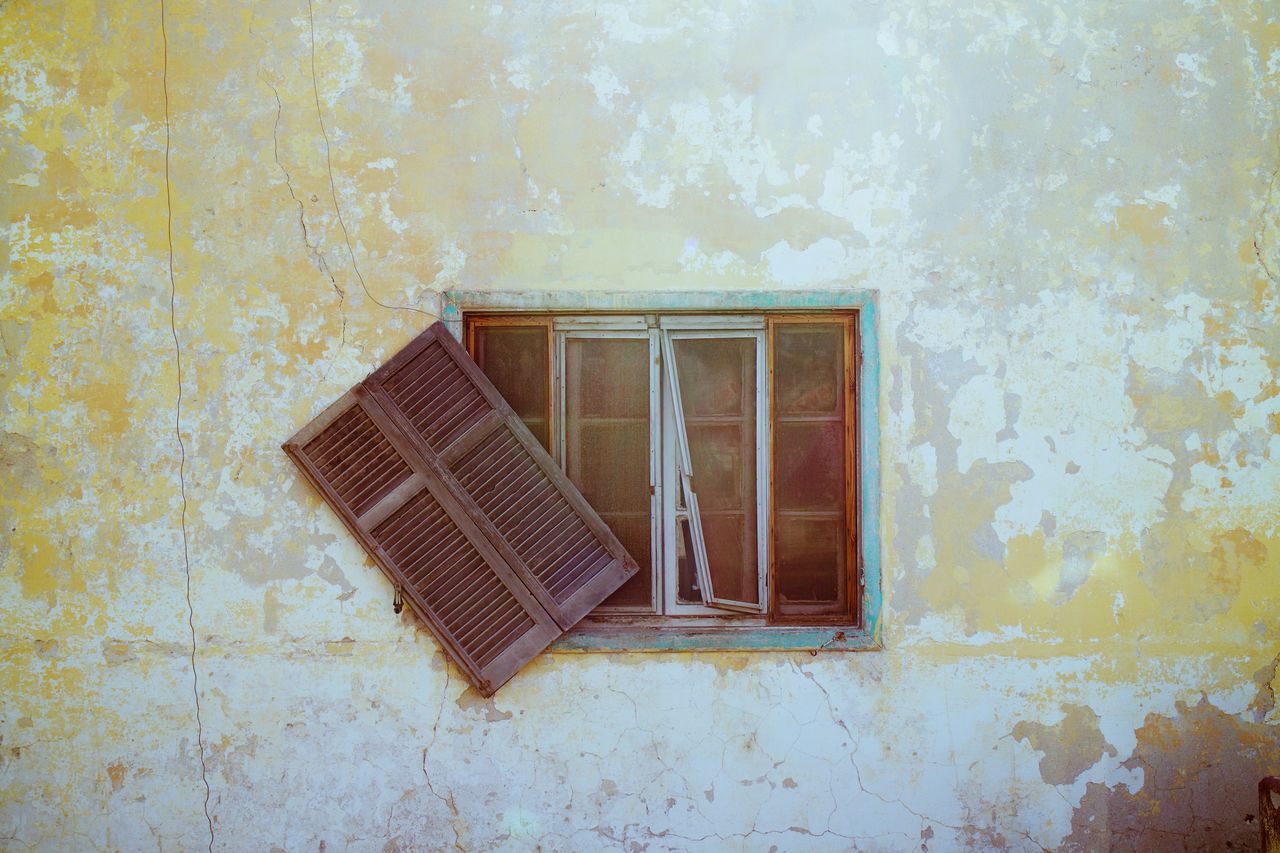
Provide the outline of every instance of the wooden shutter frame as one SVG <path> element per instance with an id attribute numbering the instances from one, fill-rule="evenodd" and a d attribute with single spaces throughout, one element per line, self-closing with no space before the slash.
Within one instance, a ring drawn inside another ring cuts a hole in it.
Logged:
<path id="1" fill-rule="evenodd" d="M 452 496 L 428 474 L 420 469 L 421 461 L 413 459 L 417 454 L 392 431 L 385 429 L 389 419 L 356 385 L 282 446 L 330 507 L 400 593 L 420 622 L 424 624 L 467 678 L 485 695 L 491 695 L 521 667 L 503 659 L 513 652 L 536 655 L 559 635 L 554 622 L 538 607 L 534 598 L 494 551 L 481 531 L 470 528 L 461 509 L 455 514 L 448 509 L 454 502 Z M 527 634 L 487 666 L 479 666 L 443 624 L 432 608 L 372 535 L 373 530 L 393 512 L 424 489 L 438 502 L 490 567 L 541 629 L 531 637 Z M 360 517 L 343 509 L 347 507 L 302 448 L 354 407 L 359 407 L 383 432 L 395 450 L 405 457 L 414 473 Z"/>
<path id="2" fill-rule="evenodd" d="M 300 470 L 392 583 L 466 676 L 483 695 L 490 696 L 511 676 L 636 572 L 638 566 L 441 322 L 435 323 L 380 368 L 325 409 L 282 446 Z M 597 572 L 562 604 L 558 605 L 451 472 L 448 464 L 505 425 L 521 446 L 619 566 L 619 572 L 611 562 Z M 435 501 L 535 624 L 487 664 L 481 665 L 445 627 L 443 621 L 373 535 L 378 525 L 424 491 Z M 437 453 L 432 450 L 381 384 L 433 343 L 438 341 L 492 409 Z M 342 417 L 358 407 L 409 468 L 410 475 L 359 515 L 346 503 L 304 448 Z"/>

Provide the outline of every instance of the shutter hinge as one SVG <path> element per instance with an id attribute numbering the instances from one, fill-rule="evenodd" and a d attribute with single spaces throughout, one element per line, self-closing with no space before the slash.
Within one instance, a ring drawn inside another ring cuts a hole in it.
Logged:
<path id="1" fill-rule="evenodd" d="M 402 612 L 404 603 L 401 586 L 397 584 L 395 591 L 393 602 L 393 612 L 398 615 Z"/>

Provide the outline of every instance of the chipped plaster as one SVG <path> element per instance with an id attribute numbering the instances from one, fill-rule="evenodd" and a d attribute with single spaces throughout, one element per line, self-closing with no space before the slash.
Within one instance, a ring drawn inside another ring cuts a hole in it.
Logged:
<path id="1" fill-rule="evenodd" d="M 490 5 L 322 2 L 198 5 L 167 0 L 168 73 L 157 4 L 0 4 L 0 349 L 0 791 L 0 846 L 28 849 L 206 847 L 202 755 L 216 849 L 863 849 L 1093 849 L 1114 842 L 1217 848 L 1249 839 L 1249 773 L 1276 772 L 1275 658 L 1280 649 L 1279 157 L 1280 19 L 1268 3 L 962 3 Z M 876 292 L 881 337 L 883 652 L 863 654 L 545 654 L 490 702 L 469 695 L 428 635 L 390 611 L 391 589 L 278 452 L 279 442 L 423 327 L 443 289 L 714 292 L 818 287 Z M 203 750 L 195 727 L 175 420 L 177 354 L 184 364 L 181 430 Z M 178 351 L 169 327 L 169 236 Z M 166 223 L 166 123 L 173 227 Z"/>

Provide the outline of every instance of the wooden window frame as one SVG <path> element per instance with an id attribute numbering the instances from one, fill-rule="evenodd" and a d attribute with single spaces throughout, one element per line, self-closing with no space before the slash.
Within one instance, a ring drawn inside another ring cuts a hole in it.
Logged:
<path id="1" fill-rule="evenodd" d="M 602 326 L 623 315 L 642 318 L 656 313 L 677 320 L 667 325 L 742 327 L 734 315 L 765 314 L 768 398 L 772 402 L 773 332 L 776 323 L 831 322 L 833 313 L 845 314 L 851 321 L 845 324 L 846 384 L 846 434 L 845 483 L 852 516 L 846 539 L 848 599 L 854 603 L 853 618 L 804 616 L 802 625 L 766 616 L 647 616 L 611 617 L 608 623 L 586 620 L 551 646 L 553 652 L 631 651 L 779 651 L 796 650 L 853 651 L 883 649 L 880 550 L 879 373 L 876 293 L 867 291 L 831 291 L 777 292 L 732 291 L 709 293 L 685 292 L 624 293 L 447 291 L 442 296 L 442 315 L 453 333 L 471 347 L 474 328 L 487 322 L 524 323 L 548 327 L 550 372 L 556 370 L 556 335 L 550 330 L 555 315 L 601 315 Z M 768 562 L 770 611 L 776 613 L 772 551 L 775 489 L 769 491 L 770 558 Z M 557 405 L 551 402 L 552 435 L 557 435 Z M 586 317 L 572 328 L 590 329 L 597 325 Z M 548 376 L 553 395 L 557 393 L 556 377 Z M 774 480 L 771 458 L 769 482 Z"/>

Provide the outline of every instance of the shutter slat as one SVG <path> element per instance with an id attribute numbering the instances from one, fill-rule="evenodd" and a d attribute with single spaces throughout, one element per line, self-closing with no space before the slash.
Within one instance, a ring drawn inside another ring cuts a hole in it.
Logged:
<path id="1" fill-rule="evenodd" d="M 422 358 L 407 366 L 387 383 L 388 390 L 399 400 L 404 401 L 428 394 L 431 377 L 436 375 L 440 367 L 448 361 L 448 355 L 441 347 L 424 354 Z M 465 387 L 465 382 L 437 381 L 436 388 L 437 406 L 443 406 Z"/>
<path id="2" fill-rule="evenodd" d="M 444 545 L 439 540 L 441 535 L 449 529 L 449 519 L 443 513 L 437 517 L 429 517 L 425 516 L 410 523 L 404 524 L 400 529 L 392 531 L 382 543 L 384 548 L 400 550 L 406 547 L 412 547 L 413 541 L 425 538 L 436 541 L 437 546 Z"/>
<path id="3" fill-rule="evenodd" d="M 335 460 L 342 460 L 351 451 L 360 449 L 365 443 L 376 444 L 382 439 L 369 421 L 368 428 L 362 428 L 359 417 L 361 413 L 357 410 L 353 410 L 341 425 L 336 425 L 332 436 L 322 436 L 315 442 L 316 448 L 308 447 L 308 451 L 317 464 L 322 467 L 332 465 Z M 346 464 L 344 459 L 340 464 Z"/>
<path id="4" fill-rule="evenodd" d="M 481 400 L 476 400 L 447 420 L 441 434 L 448 437 L 444 443 L 444 448 L 460 438 L 466 428 L 472 425 L 489 410 L 486 404 Z"/>
<path id="5" fill-rule="evenodd" d="M 491 636 L 497 631 L 506 630 L 523 622 L 518 609 L 511 603 L 503 600 L 495 610 L 492 599 L 494 589 L 481 578 L 479 582 L 471 585 L 466 590 L 450 596 L 449 605 L 457 621 L 456 633 L 463 645 L 474 645 L 477 638 Z M 477 647 L 476 652 L 483 651 Z"/>
<path id="6" fill-rule="evenodd" d="M 469 642 L 475 643 L 478 658 L 486 664 L 493 659 L 498 651 L 507 646 L 518 636 L 527 623 L 522 622 L 518 624 L 513 623 L 511 627 L 500 631 L 495 631 L 488 635 L 482 633 L 473 638 L 469 638 Z"/>
<path id="7" fill-rule="evenodd" d="M 369 467 L 367 475 L 352 479 L 350 491 L 353 504 L 360 504 L 389 482 L 388 477 L 392 477 L 402 464 L 400 459 L 393 458 L 386 458 L 379 461 L 376 457 L 367 463 Z"/>
<path id="8" fill-rule="evenodd" d="M 485 577 L 478 575 L 468 583 L 448 588 L 447 592 L 442 594 L 439 603 L 440 609 L 447 609 L 456 623 L 455 633 L 465 646 L 474 636 L 474 630 L 477 625 L 482 626 L 486 624 L 484 620 L 476 620 L 476 617 L 490 611 L 494 605 L 491 599 L 494 590 Z M 505 610 L 506 602 L 502 602 L 497 611 Z M 498 611 L 490 614 L 490 618 L 500 615 Z"/>
<path id="9" fill-rule="evenodd" d="M 430 560 L 432 552 L 455 553 L 461 546 L 466 537 L 459 531 L 450 531 L 447 525 L 436 525 L 437 537 L 417 536 L 398 549 L 407 567 L 419 567 L 412 569 L 406 568 L 406 578 L 416 585 L 430 584 L 437 580 L 436 573 L 453 568 L 446 563 Z"/>
<path id="10" fill-rule="evenodd" d="M 573 519 L 572 510 L 562 504 L 552 503 L 549 499 L 552 490 L 543 489 L 536 493 L 540 502 L 523 502 L 514 504 L 495 521 L 500 524 L 506 524 L 513 520 L 517 513 L 525 513 L 525 525 L 528 533 L 518 538 L 523 546 L 529 539 L 541 532 L 541 528 L 548 524 L 561 523 L 571 523 Z"/>
<path id="11" fill-rule="evenodd" d="M 545 541 L 543 534 L 550 528 L 559 523 L 563 523 L 566 517 L 562 507 L 549 504 L 539 509 L 535 509 L 526 522 L 526 531 L 513 540 L 513 547 L 519 551 L 524 548 L 536 549 L 539 543 Z"/>
<path id="12" fill-rule="evenodd" d="M 431 410 L 421 412 L 414 422 L 416 427 L 434 420 L 441 423 L 453 412 L 456 407 L 473 399 L 473 390 L 468 384 L 464 376 L 459 375 L 442 383 L 437 391 L 433 391 L 426 381 L 402 392 L 395 400 L 402 407 L 411 407 L 420 406 L 433 395 L 435 399 Z"/>
<path id="13" fill-rule="evenodd" d="M 468 484 L 478 499 L 489 494 L 496 489 L 501 489 L 502 498 L 486 510 L 495 521 L 507 514 L 511 508 L 523 506 L 534 498 L 525 490 L 531 487 L 536 487 L 540 482 L 540 473 L 535 470 L 513 471 L 496 462 L 496 467 L 483 482 L 472 485 Z"/>
<path id="14" fill-rule="evenodd" d="M 467 427 L 476 415 L 488 411 L 489 405 L 469 377 L 458 366 L 456 361 L 438 340 L 431 342 L 416 356 L 384 381 L 383 386 L 396 408 L 408 414 L 415 431 L 424 438 L 431 449 L 440 452 Z"/>
<path id="15" fill-rule="evenodd" d="M 550 484 L 544 473 L 526 462 L 527 453 L 509 431 L 500 431 L 478 445 L 455 465 L 459 480 L 468 487 L 476 501 L 506 539 L 515 552 L 557 602 L 561 602 L 587 574 L 557 572 L 555 561 L 576 560 L 585 544 L 594 538 L 590 531 L 574 519 L 568 506 Z M 491 483 L 503 483 L 502 477 L 519 478 L 513 488 L 484 488 Z M 525 487 L 534 482 L 536 491 L 531 492 Z M 479 482 L 480 472 L 490 472 Z M 557 586 L 554 580 L 571 581 Z M 543 535 L 552 530 L 559 535 Z"/>
<path id="16" fill-rule="evenodd" d="M 376 465 L 378 461 L 377 442 L 370 440 L 371 452 L 367 452 L 357 456 L 353 455 L 349 460 L 344 460 L 341 465 L 336 465 L 330 473 L 332 485 L 336 490 L 346 493 L 350 493 L 352 484 L 376 479 L 376 474 L 369 466 L 370 460 Z"/>
<path id="17" fill-rule="evenodd" d="M 587 543 L 578 549 L 562 568 L 551 574 L 547 579 L 548 585 L 554 595 L 559 594 L 565 588 L 588 574 L 589 570 L 599 561 L 602 555 L 601 551 Z"/>
<path id="18" fill-rule="evenodd" d="M 625 582 L 638 568 L 610 531 L 553 462 L 442 324 L 435 324 L 284 445 L 299 467 L 384 571 L 470 681 L 487 697 L 565 630 Z"/>
<path id="19" fill-rule="evenodd" d="M 383 438 L 374 430 L 362 431 L 353 429 L 333 442 L 330 447 L 325 448 L 322 455 L 317 454 L 313 456 L 317 464 L 322 467 L 334 465 L 340 465 L 346 467 L 352 464 L 351 459 L 353 455 L 363 452 L 366 448 L 378 446 Z"/>
<path id="20" fill-rule="evenodd" d="M 577 577 L 566 574 L 562 580 L 552 579 L 553 594 L 557 594 L 565 587 L 575 583 L 582 577 L 590 577 L 604 565 L 610 557 L 607 552 L 593 551 L 586 554 L 583 559 L 591 559 L 590 563 L 578 573 Z"/>
<path id="21" fill-rule="evenodd" d="M 508 637 L 520 635 L 534 626 L 534 622 L 507 589 L 439 504 L 425 490 L 402 506 L 401 516 L 387 519 L 374 533 L 375 538 L 382 538 L 383 547 L 406 571 L 406 576 L 422 576 L 414 585 L 429 608 L 452 635 L 482 667 L 492 659 L 488 649 L 478 651 L 473 646 L 477 627 L 498 626 Z M 392 536 L 402 528 L 420 530 L 442 522 L 451 532 L 433 542 L 410 535 L 393 541 Z"/>
<path id="22" fill-rule="evenodd" d="M 503 476 L 504 472 L 502 460 L 487 452 L 484 438 L 471 449 L 470 454 L 480 454 L 485 457 L 481 464 L 470 470 L 459 470 L 455 468 L 455 472 L 460 482 L 472 493 L 481 493 L 491 488 L 496 478 Z M 513 491 L 510 496 L 513 499 L 519 499 L 522 493 Z M 527 476 L 534 476 L 536 472 L 528 471 L 523 473 Z M 519 483 L 507 483 L 506 485 L 513 487 Z"/>
<path id="23" fill-rule="evenodd" d="M 326 479 L 337 498 L 358 517 L 411 476 L 411 469 L 364 412 L 355 407 L 338 416 L 328 428 L 311 439 L 302 450 L 312 462 L 320 476 Z M 347 449 L 354 451 L 355 455 L 348 455 Z"/>
<path id="24" fill-rule="evenodd" d="M 346 449 L 357 447 L 367 441 L 376 443 L 377 437 L 373 431 L 361 431 L 354 416 L 335 424 L 331 432 L 320 436 L 314 441 L 308 444 L 306 451 L 316 464 L 323 468 L 331 468 L 336 464 L 341 465 L 346 463 L 343 457 Z"/>
<path id="25" fill-rule="evenodd" d="M 529 555 L 529 560 L 541 566 L 553 554 L 558 551 L 571 559 L 576 556 L 581 549 L 592 547 L 595 541 L 593 536 L 586 528 L 571 529 L 558 536 L 549 535 L 531 543 L 523 552 Z M 554 572 L 552 569 L 545 580 L 549 583 Z M 569 564 L 566 559 L 562 564 L 566 568 Z"/>
<path id="26" fill-rule="evenodd" d="M 335 421 L 331 429 L 324 434 L 318 436 L 307 444 L 307 451 L 318 464 L 322 464 L 327 457 L 331 448 L 355 436 L 361 434 L 357 428 L 358 417 L 360 412 L 354 409 L 343 415 Z M 371 435 L 370 432 L 363 435 Z"/>
<path id="27" fill-rule="evenodd" d="M 430 350 L 419 360 L 405 369 L 393 379 L 387 382 L 389 388 L 398 389 L 402 393 L 405 388 L 421 387 L 423 378 L 432 376 L 449 357 L 442 347 Z M 446 387 L 442 387 L 437 395 L 443 399 L 451 394 Z M 454 388 L 463 388 L 463 383 L 459 382 Z"/>

